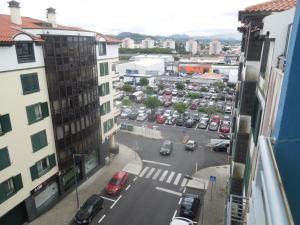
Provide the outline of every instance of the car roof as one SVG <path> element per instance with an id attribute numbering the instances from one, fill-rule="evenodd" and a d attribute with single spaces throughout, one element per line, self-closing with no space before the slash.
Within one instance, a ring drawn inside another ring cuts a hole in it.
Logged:
<path id="1" fill-rule="evenodd" d="M 112 178 L 119 179 L 121 178 L 127 174 L 125 171 L 119 171 L 115 173 Z"/>
<path id="2" fill-rule="evenodd" d="M 171 141 L 170 140 L 166 140 L 162 143 L 165 144 L 171 144 Z"/>
<path id="3" fill-rule="evenodd" d="M 101 199 L 101 196 L 99 195 L 94 194 L 86 200 L 84 204 L 85 205 L 92 205 L 93 204 L 100 199 Z"/>
<path id="4" fill-rule="evenodd" d="M 171 222 L 170 225 L 189 225 L 194 224 L 192 223 L 194 222 L 189 219 L 182 217 L 174 217 Z"/>

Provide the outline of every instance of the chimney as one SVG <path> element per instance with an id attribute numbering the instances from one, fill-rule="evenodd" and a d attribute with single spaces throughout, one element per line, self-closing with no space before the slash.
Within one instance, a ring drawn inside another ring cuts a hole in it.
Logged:
<path id="1" fill-rule="evenodd" d="M 52 27 L 57 27 L 56 18 L 56 10 L 54 8 L 50 7 L 47 9 L 47 15 L 48 23 L 52 24 Z"/>
<path id="2" fill-rule="evenodd" d="M 19 2 L 14 1 L 16 0 L 11 0 L 13 1 L 8 2 L 10 10 L 10 12 L 11 22 L 18 25 L 22 25 L 22 21 L 20 13 L 20 9 Z"/>

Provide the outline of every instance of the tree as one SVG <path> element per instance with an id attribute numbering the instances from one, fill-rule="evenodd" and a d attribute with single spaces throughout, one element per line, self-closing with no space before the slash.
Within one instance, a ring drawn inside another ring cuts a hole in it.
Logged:
<path id="1" fill-rule="evenodd" d="M 226 84 L 225 86 L 224 82 L 220 81 L 216 82 L 212 85 L 216 87 L 221 91 L 225 88 Z"/>
<path id="2" fill-rule="evenodd" d="M 187 109 L 187 105 L 181 102 L 174 104 L 173 109 L 178 111 L 180 113 L 184 113 Z"/>
<path id="3" fill-rule="evenodd" d="M 144 104 L 146 107 L 151 109 L 151 114 L 153 111 L 153 110 L 159 107 L 161 103 L 160 102 L 158 98 L 153 96 L 150 96 L 146 98 L 144 102 Z"/>
<path id="4" fill-rule="evenodd" d="M 128 92 L 133 92 L 133 88 L 132 85 L 128 84 L 124 84 L 123 87 L 123 91 Z"/>
<path id="5" fill-rule="evenodd" d="M 145 86 L 149 84 L 149 80 L 147 78 L 143 77 L 141 78 L 140 79 L 140 84 L 141 86 Z"/>
<path id="6" fill-rule="evenodd" d="M 206 87 L 201 87 L 200 90 L 202 92 L 208 92 L 208 88 Z"/>
<path id="7" fill-rule="evenodd" d="M 165 87 L 163 83 L 160 83 L 157 85 L 159 90 L 163 90 Z"/>
<path id="8" fill-rule="evenodd" d="M 190 91 L 189 96 L 191 99 L 196 99 L 200 97 L 199 93 L 191 92 Z"/>
<path id="9" fill-rule="evenodd" d="M 182 82 L 178 82 L 177 84 L 176 82 L 176 88 L 179 90 L 183 90 L 184 88 L 184 84 Z"/>
<path id="10" fill-rule="evenodd" d="M 122 105 L 125 106 L 129 106 L 133 103 L 127 98 L 124 98 L 122 101 Z"/>
<path id="11" fill-rule="evenodd" d="M 154 91 L 153 87 L 147 86 L 145 92 L 146 94 L 150 95 L 154 93 Z"/>

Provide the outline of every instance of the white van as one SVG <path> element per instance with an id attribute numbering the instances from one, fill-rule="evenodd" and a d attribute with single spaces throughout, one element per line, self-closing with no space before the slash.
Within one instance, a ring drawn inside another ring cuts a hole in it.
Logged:
<path id="1" fill-rule="evenodd" d="M 193 221 L 189 219 L 182 217 L 174 217 L 171 222 L 170 225 L 193 225 Z"/>

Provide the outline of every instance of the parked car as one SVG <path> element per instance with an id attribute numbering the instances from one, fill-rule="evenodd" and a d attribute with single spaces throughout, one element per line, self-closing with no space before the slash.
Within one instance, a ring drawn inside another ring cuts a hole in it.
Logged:
<path id="1" fill-rule="evenodd" d="M 185 145 L 185 149 L 187 150 L 194 151 L 196 149 L 197 145 L 198 144 L 194 141 L 196 140 L 189 140 Z"/>
<path id="2" fill-rule="evenodd" d="M 183 97 L 185 94 L 185 92 L 181 90 L 179 90 L 177 95 L 179 96 L 177 97 Z"/>
<path id="3" fill-rule="evenodd" d="M 136 110 L 132 110 L 128 115 L 128 119 L 132 120 L 136 120 L 138 115 L 138 111 Z"/>
<path id="4" fill-rule="evenodd" d="M 196 121 L 197 122 L 201 121 L 200 120 L 200 116 L 199 113 L 195 113 L 193 114 L 192 115 L 192 119 Z"/>
<path id="5" fill-rule="evenodd" d="M 160 154 L 163 155 L 170 155 L 173 149 L 173 143 L 169 140 L 165 140 L 162 145 L 160 150 Z"/>
<path id="6" fill-rule="evenodd" d="M 136 120 L 139 121 L 145 121 L 147 119 L 148 115 L 145 113 L 139 113 Z"/>
<path id="7" fill-rule="evenodd" d="M 167 107 L 171 106 L 172 105 L 172 101 L 167 100 L 164 102 L 164 106 Z"/>
<path id="8" fill-rule="evenodd" d="M 183 195 L 180 207 L 180 216 L 182 216 L 190 219 L 194 219 L 198 212 L 200 204 L 200 200 L 199 196 L 191 194 L 187 194 Z"/>
<path id="9" fill-rule="evenodd" d="M 201 107 L 205 107 L 207 105 L 207 101 L 205 99 L 201 99 L 199 106 Z"/>
<path id="10" fill-rule="evenodd" d="M 210 88 L 209 91 L 211 93 L 215 93 L 215 88 Z"/>
<path id="11" fill-rule="evenodd" d="M 211 99 L 212 100 L 216 100 L 218 96 L 217 94 L 212 94 Z"/>
<path id="12" fill-rule="evenodd" d="M 200 121 L 197 126 L 198 129 L 206 129 L 208 125 L 208 120 L 200 120 Z"/>
<path id="13" fill-rule="evenodd" d="M 187 111 L 183 113 L 182 116 L 185 122 L 186 121 L 189 119 L 190 119 L 189 113 Z"/>
<path id="14" fill-rule="evenodd" d="M 146 107 L 140 107 L 138 111 L 138 113 L 146 113 Z"/>
<path id="15" fill-rule="evenodd" d="M 171 222 L 170 225 L 193 225 L 193 221 L 187 218 L 181 217 L 174 217 Z"/>
<path id="16" fill-rule="evenodd" d="M 162 108 L 158 108 L 155 112 L 155 114 L 156 116 L 160 115 L 164 115 L 163 114 L 165 110 Z"/>
<path id="17" fill-rule="evenodd" d="M 219 117 L 221 116 L 215 115 L 211 117 L 211 122 L 215 122 L 220 123 L 221 118 Z"/>
<path id="18" fill-rule="evenodd" d="M 196 121 L 192 119 L 188 119 L 185 124 L 186 127 L 189 128 L 193 128 L 193 127 L 196 123 Z"/>
<path id="19" fill-rule="evenodd" d="M 171 101 L 172 101 L 173 104 L 178 103 L 178 97 L 173 97 Z"/>
<path id="20" fill-rule="evenodd" d="M 209 101 L 208 104 L 208 106 L 214 106 L 215 105 L 215 101 Z"/>
<path id="21" fill-rule="evenodd" d="M 120 172 L 116 172 L 112 177 L 109 182 L 105 187 L 106 192 L 111 195 L 116 195 L 120 193 L 122 189 L 126 184 L 128 180 L 128 173 L 123 171 L 118 171 Z"/>
<path id="22" fill-rule="evenodd" d="M 225 133 L 229 133 L 230 131 L 230 125 L 229 125 L 225 123 L 224 125 L 224 123 L 222 124 L 221 125 L 219 131 L 220 132 Z"/>
<path id="23" fill-rule="evenodd" d="M 221 143 L 217 143 L 217 144 L 213 146 L 212 150 L 218 152 L 227 152 L 227 148 L 229 147 L 229 144 L 224 142 L 219 142 Z"/>
<path id="24" fill-rule="evenodd" d="M 164 90 L 159 90 L 158 93 L 158 95 L 163 95 L 164 94 Z"/>
<path id="25" fill-rule="evenodd" d="M 130 113 L 131 111 L 132 110 L 128 108 L 124 108 L 121 113 L 120 117 L 123 119 L 126 119 Z"/>
<path id="26" fill-rule="evenodd" d="M 184 124 L 184 119 L 181 117 L 180 117 L 176 119 L 176 126 L 183 126 Z"/>
<path id="27" fill-rule="evenodd" d="M 173 125 L 175 122 L 175 118 L 174 118 L 170 116 L 166 118 L 168 119 L 165 120 L 165 124 L 168 125 Z"/>
<path id="28" fill-rule="evenodd" d="M 171 89 L 165 89 L 164 92 L 165 95 L 172 95 L 172 93 Z"/>
<path id="29" fill-rule="evenodd" d="M 226 106 L 225 111 L 225 113 L 231 114 L 232 108 L 231 110 L 231 106 Z"/>
<path id="30" fill-rule="evenodd" d="M 160 124 L 164 124 L 166 120 L 166 117 L 162 115 L 158 115 L 156 118 L 156 123 Z"/>
<path id="31" fill-rule="evenodd" d="M 81 206 L 79 210 L 76 214 L 74 220 L 75 223 L 78 224 L 89 224 L 92 220 L 95 215 L 103 208 L 103 204 L 104 200 L 100 195 L 93 194 L 95 195 L 93 195 L 85 201 L 85 203 Z"/>
<path id="32" fill-rule="evenodd" d="M 163 115 L 163 116 L 167 117 L 171 116 L 172 111 L 170 110 L 166 110 Z"/>
<path id="33" fill-rule="evenodd" d="M 216 104 L 216 108 L 220 110 L 223 110 L 224 108 L 224 103 L 220 101 L 219 100 Z"/>
<path id="34" fill-rule="evenodd" d="M 206 99 L 210 99 L 212 95 L 211 93 L 206 93 L 204 97 Z"/>
<path id="35" fill-rule="evenodd" d="M 174 111 L 173 114 L 173 118 L 175 118 L 176 119 L 180 117 L 180 113 L 179 115 L 178 111 Z"/>
<path id="36" fill-rule="evenodd" d="M 211 122 L 208 129 L 212 131 L 217 131 L 219 126 L 220 125 L 216 122 Z"/>
<path id="37" fill-rule="evenodd" d="M 190 108 L 192 110 L 196 110 L 198 107 L 198 105 L 194 103 L 191 103 Z"/>
<path id="38" fill-rule="evenodd" d="M 172 92 L 172 94 L 173 96 L 177 96 L 178 93 L 176 89 L 175 88 Z"/>

